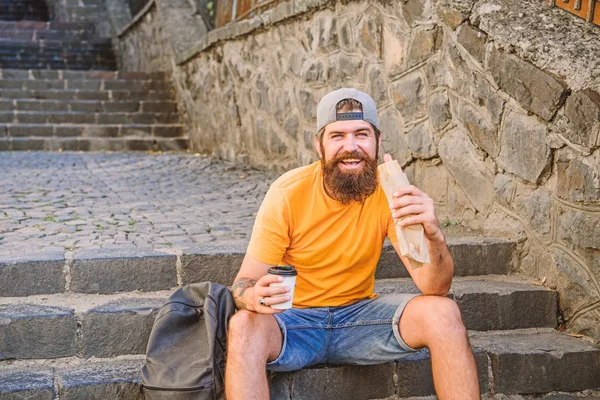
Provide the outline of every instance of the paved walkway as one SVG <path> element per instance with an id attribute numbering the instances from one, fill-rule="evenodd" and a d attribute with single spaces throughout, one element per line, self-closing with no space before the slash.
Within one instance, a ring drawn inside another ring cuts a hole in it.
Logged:
<path id="1" fill-rule="evenodd" d="M 174 252 L 197 247 L 217 249 L 223 247 L 246 245 L 249 239 L 256 212 L 269 185 L 278 175 L 232 165 L 206 157 L 189 154 L 102 154 L 86 153 L 0 152 L 0 260 L 13 259 L 37 253 L 97 249 L 130 250 L 138 249 Z"/>

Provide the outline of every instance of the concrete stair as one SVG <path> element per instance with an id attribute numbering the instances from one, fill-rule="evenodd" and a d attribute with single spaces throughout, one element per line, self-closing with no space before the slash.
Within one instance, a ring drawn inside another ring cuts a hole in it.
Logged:
<path id="1" fill-rule="evenodd" d="M 44 0 L 2 0 L 0 3 L 0 20 L 36 20 L 45 21 L 49 19 L 49 13 L 47 5 Z"/>
<path id="2" fill-rule="evenodd" d="M 187 139 L 183 126 L 179 122 L 174 94 L 164 73 L 127 73 L 111 71 L 32 70 L 2 69 L 0 73 L 0 141 L 0 150 L 93 151 L 164 151 L 181 150 L 187 148 Z"/>
<path id="3" fill-rule="evenodd" d="M 207 280 L 230 284 L 243 258 L 243 249 L 215 247 L 206 251 L 198 249 L 171 254 L 154 251 L 85 250 L 24 256 L 0 261 L 0 361 L 0 399 L 31 397 L 45 399 L 142 399 L 139 370 L 154 317 L 160 306 L 177 285 Z M 470 334 L 477 362 L 483 399 L 500 399 L 550 398 L 554 399 L 595 398 L 600 395 L 600 347 L 584 339 L 556 331 L 558 293 L 514 273 L 515 242 L 491 238 L 455 237 L 448 240 L 456 265 L 456 275 L 450 295 L 459 305 Z M 288 374 L 274 374 L 271 378 L 271 399 L 387 399 L 426 398 L 434 395 L 429 354 L 425 349 L 392 363 L 367 367 L 335 366 L 311 368 Z M 386 244 L 377 271 L 376 291 L 381 294 L 418 291 Z"/>
<path id="4" fill-rule="evenodd" d="M 112 40 L 108 37 L 96 37 L 94 24 L 83 22 L 86 18 L 74 18 L 75 23 L 61 23 L 42 21 L 0 21 L 0 68 L 34 69 L 109 70 L 117 69 L 116 58 L 112 48 Z M 97 10 L 86 7 L 76 7 L 80 12 L 97 13 Z"/>

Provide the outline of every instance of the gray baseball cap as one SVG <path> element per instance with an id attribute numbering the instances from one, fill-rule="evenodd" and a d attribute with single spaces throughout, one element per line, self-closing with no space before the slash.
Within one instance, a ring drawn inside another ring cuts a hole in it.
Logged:
<path id="1" fill-rule="evenodd" d="M 342 88 L 331 92 L 324 96 L 320 101 L 317 108 L 317 132 L 327 125 L 339 120 L 363 120 L 369 122 L 378 129 L 378 119 L 376 105 L 374 101 L 369 95 L 354 88 Z M 350 98 L 362 103 L 362 112 L 336 113 L 336 106 L 341 100 Z"/>

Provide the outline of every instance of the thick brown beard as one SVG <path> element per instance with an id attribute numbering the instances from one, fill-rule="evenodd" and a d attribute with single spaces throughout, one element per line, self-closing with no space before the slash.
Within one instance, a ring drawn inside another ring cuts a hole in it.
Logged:
<path id="1" fill-rule="evenodd" d="M 376 190 L 378 184 L 377 163 L 377 158 L 371 158 L 367 155 L 361 152 L 356 151 L 342 154 L 329 161 L 324 160 L 324 149 L 322 145 L 321 146 L 323 157 L 321 160 L 325 185 L 335 200 L 339 201 L 343 204 L 348 204 L 354 201 L 362 203 Z M 361 171 L 357 172 L 352 171 L 344 172 L 338 167 L 338 163 L 345 159 L 357 159 L 364 160 L 365 164 Z"/>

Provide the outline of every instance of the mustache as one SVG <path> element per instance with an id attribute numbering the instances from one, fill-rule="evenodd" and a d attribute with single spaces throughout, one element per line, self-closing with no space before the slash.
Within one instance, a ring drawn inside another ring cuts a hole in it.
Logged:
<path id="1" fill-rule="evenodd" d="M 339 154 L 330 162 L 333 162 L 338 163 L 346 160 L 355 159 L 369 161 L 373 159 L 366 154 L 362 152 L 355 150 L 356 151 L 341 153 L 343 154 Z"/>

